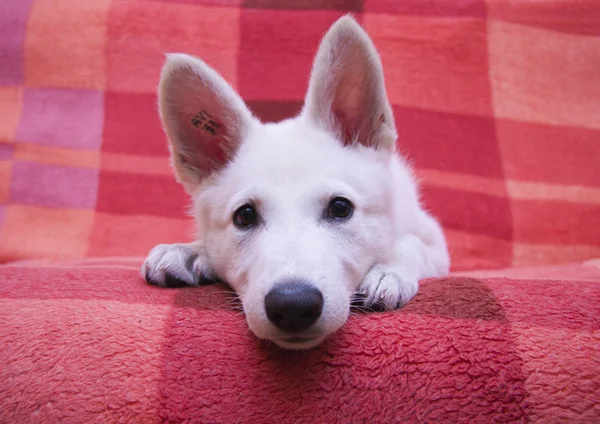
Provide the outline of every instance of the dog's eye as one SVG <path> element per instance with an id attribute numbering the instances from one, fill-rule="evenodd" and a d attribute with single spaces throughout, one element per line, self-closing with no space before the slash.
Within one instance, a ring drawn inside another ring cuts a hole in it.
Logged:
<path id="1" fill-rule="evenodd" d="M 236 226 L 241 229 L 247 229 L 252 226 L 256 225 L 258 221 L 258 216 L 253 206 L 249 204 L 245 204 L 238 208 L 234 214 L 233 221 Z"/>
<path id="2" fill-rule="evenodd" d="M 331 202 L 328 209 L 328 217 L 334 219 L 342 219 L 349 218 L 353 211 L 353 205 L 349 200 L 342 197 L 334 197 Z"/>

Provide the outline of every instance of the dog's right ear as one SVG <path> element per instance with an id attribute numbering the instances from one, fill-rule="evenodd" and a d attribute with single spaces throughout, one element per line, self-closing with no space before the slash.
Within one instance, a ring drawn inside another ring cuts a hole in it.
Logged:
<path id="1" fill-rule="evenodd" d="M 302 114 L 307 119 L 316 125 L 332 133 L 346 145 L 360 144 L 377 149 L 392 151 L 396 149 L 397 133 L 392 109 L 387 98 L 381 61 L 373 43 L 367 34 L 355 20 L 348 15 L 341 18 L 334 23 L 323 38 L 314 61 L 308 90 Z"/>
<path id="2" fill-rule="evenodd" d="M 214 70 L 201 60 L 184 54 L 169 54 L 164 65 L 158 90 L 159 110 L 165 131 L 170 143 L 171 158 L 177 178 L 183 185 L 187 192 L 191 194 L 206 177 L 226 164 L 233 156 L 255 120 L 243 101 L 229 84 Z"/>

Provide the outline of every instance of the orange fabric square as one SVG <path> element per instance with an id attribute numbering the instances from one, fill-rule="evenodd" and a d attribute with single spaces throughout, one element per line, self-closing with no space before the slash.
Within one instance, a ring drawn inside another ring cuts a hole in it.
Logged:
<path id="1" fill-rule="evenodd" d="M 107 152 L 103 152 L 101 166 L 103 170 L 122 172 L 137 174 L 164 175 L 171 176 L 175 179 L 171 165 L 168 157 L 142 156 Z"/>
<path id="2" fill-rule="evenodd" d="M 164 53 L 175 52 L 183 52 L 200 57 L 217 70 L 234 86 L 236 80 L 237 46 L 239 42 L 239 9 L 212 7 L 178 3 L 154 2 L 150 1 L 141 3 L 127 2 L 116 2 L 110 10 L 108 29 L 107 60 L 107 86 L 110 90 L 125 92 L 155 92 L 164 58 Z"/>
<path id="3" fill-rule="evenodd" d="M 513 180 L 508 180 L 506 186 L 510 198 L 515 199 L 531 200 L 560 201 L 575 203 L 592 204 L 600 205 L 600 189 L 577 185 L 571 185 L 553 184 L 533 182 L 525 182 Z"/>
<path id="4" fill-rule="evenodd" d="M 82 257 L 86 252 L 93 222 L 93 211 L 61 208 L 48 208 L 32 206 L 14 205 L 8 205 L 3 226 L 0 230 L 0 262 L 30 258 L 69 258 Z"/>
<path id="5" fill-rule="evenodd" d="M 369 14 L 364 15 L 365 28 L 374 41 L 382 59 L 389 100 L 392 104 L 450 112 L 455 112 L 486 116 L 492 116 L 491 97 L 488 76 L 488 64 L 485 20 L 477 18 L 460 18 L 446 19 L 442 18 L 376 14 Z"/>
<path id="6" fill-rule="evenodd" d="M 12 161 L 0 160 L 0 203 L 4 203 L 8 201 L 9 195 L 9 191 L 11 176 L 11 167 Z"/>
<path id="7" fill-rule="evenodd" d="M 600 257 L 600 245 L 582 245 L 560 244 L 549 244 L 515 243 L 513 248 L 514 252 L 514 259 L 512 265 L 517 267 L 534 265 L 555 264 L 574 262 L 580 261 L 586 258 L 596 258 Z"/>
<path id="8" fill-rule="evenodd" d="M 89 150 L 83 150 L 34 144 L 15 144 L 14 158 L 23 161 L 35 162 L 53 165 L 68 166 L 82 168 L 89 168 L 96 169 L 100 168 L 100 152 Z"/>
<path id="9" fill-rule="evenodd" d="M 600 38 L 588 36 L 561 33 L 525 26 L 496 21 L 490 21 L 488 25 L 489 33 L 490 76 L 492 84 L 495 114 L 499 117 L 525 121 L 590 128 L 600 128 L 600 78 L 598 77 L 600 68 Z"/>
<path id="10" fill-rule="evenodd" d="M 0 140 L 13 141 L 19 122 L 21 115 L 23 102 L 22 89 L 19 87 L 0 87 Z"/>
<path id="11" fill-rule="evenodd" d="M 30 14 L 25 43 L 25 81 L 28 86 L 58 87 L 101 89 L 105 87 L 105 61 L 106 23 L 110 0 L 36 0 L 33 4 Z"/>
<path id="12" fill-rule="evenodd" d="M 93 231 L 87 256 L 109 256 L 128 255 L 146 256 L 155 245 L 162 243 L 191 242 L 194 238 L 195 225 L 192 219 L 180 219 L 166 218 L 147 215 L 122 215 L 103 213 L 96 213 Z"/>

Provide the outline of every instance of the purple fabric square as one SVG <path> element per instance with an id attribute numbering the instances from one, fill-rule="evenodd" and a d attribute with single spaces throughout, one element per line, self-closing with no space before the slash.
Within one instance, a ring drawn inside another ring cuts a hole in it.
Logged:
<path id="1" fill-rule="evenodd" d="M 0 159 L 8 159 L 12 157 L 12 153 L 14 149 L 14 145 L 11 143 L 6 143 L 0 142 Z"/>
<path id="2" fill-rule="evenodd" d="M 52 89 L 46 88 L 32 89 L 28 88 L 24 92 L 22 116 L 16 137 L 17 142 L 25 142 L 89 150 L 99 150 L 102 140 L 102 128 L 104 117 L 104 97 L 102 92 L 76 89 Z"/>
<path id="3" fill-rule="evenodd" d="M 95 169 L 87 169 L 63 166 L 50 165 L 30 162 L 16 161 L 13 165 L 10 192 L 10 202 L 40 206 L 95 209 L 99 182 L 99 171 Z"/>
<path id="4" fill-rule="evenodd" d="M 14 85 L 24 83 L 23 58 L 23 54 L 26 25 L 28 18 L 31 5 L 33 0 L 1 0 L 0 6 L 0 85 Z"/>

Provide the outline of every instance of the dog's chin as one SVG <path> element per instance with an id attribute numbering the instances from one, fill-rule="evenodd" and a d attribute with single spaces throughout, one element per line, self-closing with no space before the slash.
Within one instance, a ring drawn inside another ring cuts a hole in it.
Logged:
<path id="1" fill-rule="evenodd" d="M 321 344 L 324 340 L 326 336 L 325 335 L 308 337 L 300 335 L 296 336 L 291 335 L 289 336 L 280 337 L 269 339 L 280 347 L 289 350 L 308 350 L 316 347 Z"/>
<path id="2" fill-rule="evenodd" d="M 314 325 L 308 329 L 297 333 L 289 333 L 281 331 L 271 324 L 264 315 L 254 314 L 246 312 L 246 318 L 250 331 L 258 338 L 270 342 L 284 349 L 291 350 L 307 350 L 312 349 L 320 345 L 329 336 L 335 333 L 343 326 L 346 321 L 350 311 L 349 303 L 342 306 L 339 311 L 335 311 L 327 310 L 323 317 Z"/>

